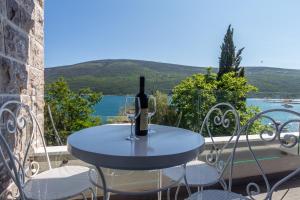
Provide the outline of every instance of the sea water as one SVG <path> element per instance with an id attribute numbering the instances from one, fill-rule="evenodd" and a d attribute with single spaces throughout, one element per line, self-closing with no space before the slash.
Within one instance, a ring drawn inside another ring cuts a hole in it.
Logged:
<path id="1" fill-rule="evenodd" d="M 102 123 L 105 123 L 109 117 L 117 116 L 120 112 L 120 110 L 124 107 L 126 96 L 106 95 L 104 95 L 100 103 L 98 103 L 95 107 L 95 115 L 100 116 L 102 120 Z M 283 105 L 285 103 L 281 102 L 277 102 L 279 101 L 274 102 L 270 101 L 271 100 L 252 98 L 247 98 L 246 102 L 248 106 L 256 106 L 262 111 L 270 109 L 285 108 Z M 293 115 L 286 113 L 282 113 L 276 112 L 269 115 L 278 121 L 282 121 L 283 122 L 293 118 Z M 288 109 L 300 112 L 300 104 L 289 104 L 293 106 L 292 107 Z M 271 121 L 265 121 L 265 123 L 269 123 Z"/>

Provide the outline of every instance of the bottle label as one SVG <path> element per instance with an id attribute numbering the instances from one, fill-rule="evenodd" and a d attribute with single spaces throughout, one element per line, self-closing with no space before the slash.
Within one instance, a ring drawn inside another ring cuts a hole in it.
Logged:
<path id="1" fill-rule="evenodd" d="M 140 128 L 141 132 L 143 130 L 148 130 L 148 108 L 143 108 L 141 109 L 140 118 Z"/>

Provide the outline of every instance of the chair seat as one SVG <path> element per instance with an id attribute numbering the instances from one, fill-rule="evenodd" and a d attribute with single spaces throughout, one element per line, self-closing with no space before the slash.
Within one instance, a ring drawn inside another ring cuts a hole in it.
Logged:
<path id="1" fill-rule="evenodd" d="M 205 191 L 195 193 L 193 194 L 188 198 L 185 200 L 248 200 L 250 199 L 239 194 L 222 190 L 203 190 Z"/>
<path id="2" fill-rule="evenodd" d="M 217 170 L 213 167 L 209 165 L 202 161 L 196 160 L 188 163 L 187 162 L 186 171 L 186 175 L 188 184 L 192 186 L 206 186 L 214 184 L 218 182 L 219 180 L 219 175 Z M 181 177 L 181 173 L 179 165 L 178 167 L 169 168 L 163 171 L 163 174 L 173 180 L 177 180 Z M 181 183 L 184 183 L 184 180 L 182 180 Z"/>
<path id="3" fill-rule="evenodd" d="M 89 188 L 93 188 L 93 186 L 89 180 L 89 176 L 88 173 L 90 169 L 88 167 L 78 166 L 62 166 L 64 167 L 55 168 L 41 173 L 35 176 L 26 182 L 24 189 L 25 194 L 28 199 L 48 200 L 57 199 L 63 199 L 73 197 L 88 189 Z"/>

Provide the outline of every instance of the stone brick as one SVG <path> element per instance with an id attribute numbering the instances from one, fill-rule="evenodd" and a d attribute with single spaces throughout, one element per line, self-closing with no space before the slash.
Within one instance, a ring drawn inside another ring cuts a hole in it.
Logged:
<path id="1" fill-rule="evenodd" d="M 16 94 L 20 94 L 26 92 L 27 86 L 27 79 L 28 75 L 26 70 L 26 66 L 10 60 L 6 58 L 0 56 L 0 67 L 1 65 L 0 72 L 0 78 L 1 76 L 0 85 L 0 93 Z"/>
<path id="2" fill-rule="evenodd" d="M 10 182 L 10 176 L 9 178 L 8 173 L 2 162 L 0 162 L 0 191 L 2 191 L 9 186 Z"/>
<path id="3" fill-rule="evenodd" d="M 21 10 L 21 14 L 20 25 L 19 23 L 20 28 L 22 28 L 25 32 L 29 33 L 32 28 L 33 28 L 34 24 L 34 20 L 32 18 L 32 14 L 28 14 L 25 10 L 25 9 L 22 8 Z"/>
<path id="4" fill-rule="evenodd" d="M 6 16 L 6 0 L 0 0 L 0 13 L 2 16 Z"/>
<path id="5" fill-rule="evenodd" d="M 33 14 L 35 20 L 34 21 L 34 28 L 32 30 L 32 34 L 37 41 L 41 44 L 43 44 L 44 40 L 44 13 L 42 9 L 36 8 L 35 8 L 34 12 L 34 16 Z"/>
<path id="6" fill-rule="evenodd" d="M 40 120 L 37 120 L 41 123 L 42 123 L 42 119 L 41 116 L 43 116 L 44 112 L 44 96 L 31 96 L 32 108 L 34 112 L 37 116 L 40 115 L 40 119 L 39 117 Z"/>
<path id="7" fill-rule="evenodd" d="M 44 50 L 43 46 L 34 39 L 32 38 L 30 38 L 30 52 L 29 65 L 33 67 L 41 70 L 44 69 Z"/>
<path id="8" fill-rule="evenodd" d="M 19 5 L 16 0 L 8 0 L 6 3 L 6 9 L 7 15 L 7 19 L 14 23 L 14 24 L 18 25 L 20 24 L 21 14 L 21 9 Z"/>
<path id="9" fill-rule="evenodd" d="M 10 80 L 9 72 L 9 68 L 11 64 L 12 63 L 8 60 L 4 58 L 0 57 L 0 62 L 1 66 L 0 71 L 0 78 L 1 76 L 0 83 L 0 93 L 4 93 L 6 90 L 6 86 L 9 84 Z"/>
<path id="10" fill-rule="evenodd" d="M 29 37 L 22 34 L 10 26 L 11 25 L 6 24 L 4 27 L 4 33 L 5 51 L 6 55 L 10 56 L 14 58 L 23 62 L 27 62 L 28 60 L 28 49 Z"/>
<path id="11" fill-rule="evenodd" d="M 32 13 L 27 13 L 29 12 L 25 11 L 25 8 L 19 5 L 16 0 L 9 0 L 7 3 L 7 18 L 16 25 L 18 26 L 26 32 L 29 33 L 29 32 L 32 28 L 34 24 L 34 20 L 32 18 Z"/>
<path id="12" fill-rule="evenodd" d="M 33 11 L 35 6 L 35 4 L 34 0 L 18 0 L 21 6 L 25 8 L 26 12 L 28 12 L 30 15 Z"/>
<path id="13" fill-rule="evenodd" d="M 44 0 L 37 0 L 40 7 L 43 8 L 44 8 Z"/>
<path id="14" fill-rule="evenodd" d="M 11 76 L 10 86 L 8 89 L 9 91 L 14 89 L 15 88 L 17 89 L 17 93 L 19 94 L 23 94 L 27 93 L 28 86 L 27 84 L 28 76 L 28 72 L 26 68 L 25 64 L 20 64 L 16 62 L 12 62 L 13 64 L 13 68 L 10 69 L 10 78 Z M 10 88 L 11 86 L 11 90 Z"/>
<path id="15" fill-rule="evenodd" d="M 28 86 L 29 93 L 27 93 L 31 96 L 40 96 L 44 94 L 44 71 L 42 70 L 37 69 L 30 67 L 29 71 Z"/>
<path id="16" fill-rule="evenodd" d="M 3 21 L 0 17 L 0 53 L 4 53 L 4 41 L 3 26 Z"/>

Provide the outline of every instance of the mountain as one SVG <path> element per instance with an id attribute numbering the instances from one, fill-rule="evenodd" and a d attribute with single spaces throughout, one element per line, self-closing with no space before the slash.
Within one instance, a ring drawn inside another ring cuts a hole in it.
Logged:
<path id="1" fill-rule="evenodd" d="M 146 86 L 148 90 L 154 90 L 158 89 L 168 92 L 177 84 L 186 77 L 196 73 L 206 73 L 206 67 L 198 67 L 164 63 L 148 61 L 118 59 L 116 60 L 97 60 L 65 66 L 46 68 L 45 71 L 46 84 L 53 82 L 60 77 L 64 77 L 68 82 L 71 88 L 75 90 L 86 87 L 89 87 L 94 90 L 103 92 L 105 94 L 135 94 L 138 90 L 138 77 L 143 74 L 146 78 Z M 283 97 L 287 93 L 296 93 L 300 95 L 300 70 L 265 67 L 246 67 L 245 72 L 249 82 L 259 88 L 259 92 L 264 93 L 272 93 L 272 97 Z M 212 69 L 216 72 L 218 69 Z"/>

